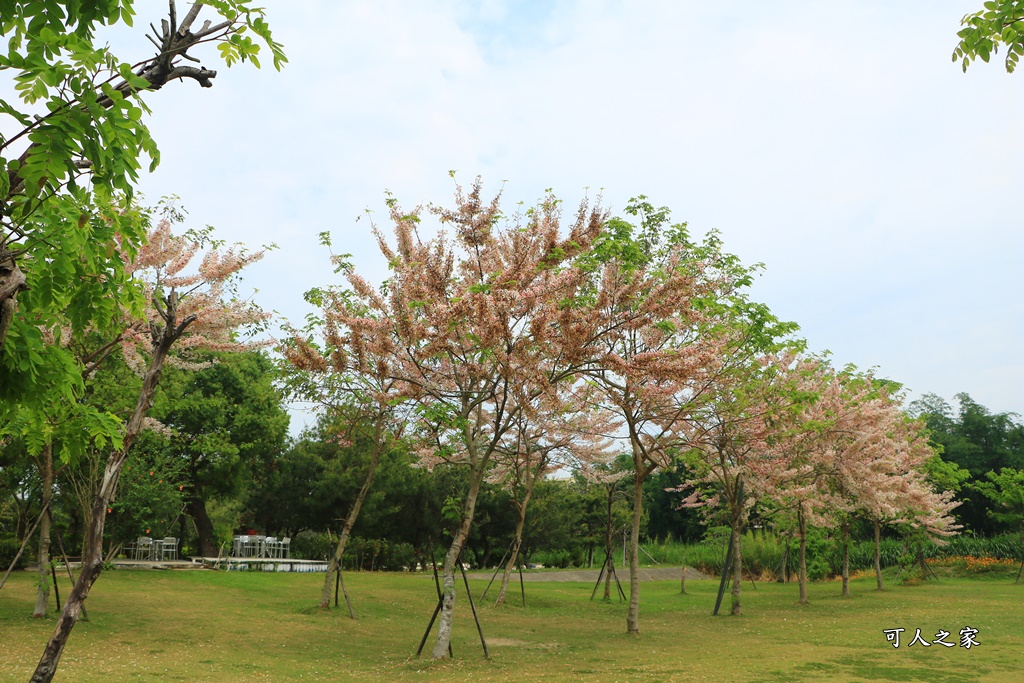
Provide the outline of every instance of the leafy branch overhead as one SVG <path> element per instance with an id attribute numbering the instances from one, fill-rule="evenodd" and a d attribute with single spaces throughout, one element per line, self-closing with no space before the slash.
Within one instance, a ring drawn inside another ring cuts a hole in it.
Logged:
<path id="1" fill-rule="evenodd" d="M 175 0 L 169 0 L 167 18 L 146 37 L 157 50 L 151 57 L 132 63 L 117 58 L 108 47 L 96 44 L 95 32 L 103 26 L 123 22 L 131 27 L 135 13 L 132 0 L 95 3 L 78 0 L 55 0 L 43 3 L 23 0 L 0 0 L 0 30 L 6 49 L 0 52 L 0 73 L 12 82 L 2 91 L 16 93 L 19 100 L 0 98 L 0 130 L 14 132 L 0 136 L 0 347 L 4 342 L 15 314 L 18 294 L 34 286 L 36 277 L 59 243 L 81 251 L 88 260 L 94 247 L 90 232 L 88 188 L 132 196 L 144 153 L 153 169 L 159 161 L 159 152 L 142 117 L 149 110 L 140 93 L 159 89 L 172 80 L 191 79 L 208 88 L 218 73 L 199 64 L 192 48 L 214 42 L 226 64 L 249 61 L 258 67 L 262 47 L 269 49 L 275 69 L 287 62 L 281 45 L 274 41 L 262 9 L 251 6 L 250 0 L 221 0 L 194 3 L 180 18 Z M 205 6 L 213 7 L 217 17 L 198 23 Z M 126 236 L 137 247 L 136 235 Z"/>
<path id="2" fill-rule="evenodd" d="M 1021 56 L 1024 52 L 1024 3 L 1020 0 L 991 0 L 984 2 L 984 10 L 965 15 L 961 21 L 963 27 L 957 34 L 960 39 L 951 57 L 954 62 L 960 61 L 965 72 L 972 61 L 979 59 L 987 63 L 993 54 L 998 54 L 1000 44 L 1005 46 L 1005 68 L 1010 74 L 1014 71 Z"/>

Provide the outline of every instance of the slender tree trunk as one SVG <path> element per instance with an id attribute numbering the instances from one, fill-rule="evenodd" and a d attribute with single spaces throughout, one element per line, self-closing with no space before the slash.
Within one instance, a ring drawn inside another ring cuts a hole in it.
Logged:
<path id="1" fill-rule="evenodd" d="M 799 558 L 799 582 L 800 604 L 808 604 L 807 591 L 806 549 L 806 540 L 807 534 L 806 517 L 801 504 L 798 510 L 799 533 L 800 537 Z"/>
<path id="2" fill-rule="evenodd" d="M 733 583 L 731 589 L 731 614 L 735 616 L 741 615 L 741 604 L 740 599 L 741 595 L 742 575 L 741 534 L 741 530 L 738 525 L 734 525 L 731 536 L 731 540 L 733 551 Z"/>
<path id="3" fill-rule="evenodd" d="M 353 528 L 358 518 L 361 508 L 372 485 L 384 448 L 381 439 L 383 435 L 383 419 L 380 419 L 375 428 L 374 443 L 368 468 L 364 482 L 347 516 L 337 544 L 335 552 L 329 563 L 319 603 L 320 609 L 329 609 L 335 576 L 340 570 L 342 559 Z"/>
<path id="4" fill-rule="evenodd" d="M 432 653 L 433 660 L 447 657 L 451 634 L 455 596 L 455 579 L 456 565 L 469 533 L 475 512 L 475 506 L 484 473 L 486 462 L 480 462 L 471 474 L 470 484 L 463 510 L 462 520 L 444 560 L 442 581 L 443 589 L 442 607 L 438 624 L 438 635 Z"/>
<path id="5" fill-rule="evenodd" d="M 219 547 L 216 541 L 214 527 L 206 508 L 204 499 L 192 493 L 188 500 L 188 511 L 194 522 L 197 534 L 197 539 L 200 556 L 205 557 L 217 557 L 219 553 Z"/>
<path id="6" fill-rule="evenodd" d="M 635 466 L 633 506 L 633 516 L 629 540 L 630 594 L 630 598 L 627 619 L 627 633 L 639 633 L 639 614 L 640 592 L 639 569 L 639 537 L 643 506 L 643 484 L 645 476 L 645 465 L 639 461 Z"/>
<path id="7" fill-rule="evenodd" d="M 518 516 L 513 546 L 509 559 L 504 569 L 500 589 L 495 604 L 498 605 L 504 604 L 508 586 L 511 576 L 515 569 L 519 556 L 528 502 L 532 493 L 532 486 L 527 489 L 522 502 L 516 505 Z"/>
<path id="8" fill-rule="evenodd" d="M 164 312 L 166 323 L 162 336 L 154 346 L 153 355 L 143 381 L 137 403 L 127 423 L 121 448 L 110 454 L 93 504 L 89 525 L 85 530 L 87 554 L 83 555 L 81 571 L 69 596 L 32 677 L 29 683 L 49 683 L 55 674 L 64 648 L 90 590 L 102 571 L 102 544 L 105 519 L 108 506 L 114 499 L 118 481 L 130 448 L 142 428 L 143 421 L 152 403 L 153 396 L 167 355 L 172 345 L 194 319 L 191 315 L 175 327 L 177 299 L 173 292 Z"/>
<path id="9" fill-rule="evenodd" d="M 879 520 L 874 520 L 874 563 L 877 585 L 877 590 L 884 590 L 883 581 L 880 563 L 880 540 L 881 524 Z"/>
<path id="10" fill-rule="evenodd" d="M 850 524 L 847 522 L 842 525 L 843 553 L 842 580 L 842 597 L 849 597 L 849 540 Z"/>
<path id="11" fill-rule="evenodd" d="M 37 559 L 38 564 L 37 575 L 37 598 L 32 617 L 41 618 L 46 616 L 50 591 L 50 557 L 49 553 L 51 541 L 51 507 L 53 495 L 54 474 L 52 442 L 47 441 L 43 447 L 41 454 L 41 463 L 43 484 L 42 495 L 42 500 L 45 510 L 40 521 L 39 530 L 39 547 Z"/>

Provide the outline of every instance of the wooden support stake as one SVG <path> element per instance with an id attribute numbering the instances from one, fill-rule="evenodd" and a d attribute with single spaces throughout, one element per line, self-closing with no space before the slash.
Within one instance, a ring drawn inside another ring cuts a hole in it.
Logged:
<path id="1" fill-rule="evenodd" d="M 44 506 L 39 516 L 31 528 L 26 534 L 19 550 L 12 561 L 0 583 L 0 590 L 3 587 L 21 556 L 25 548 L 43 517 L 47 512 L 49 501 Z"/>
<path id="2" fill-rule="evenodd" d="M 525 591 L 522 566 L 520 562 L 518 565 L 519 577 L 520 581 L 522 602 L 522 606 L 525 607 Z"/>
<path id="3" fill-rule="evenodd" d="M 603 563 L 593 590 L 592 593 L 591 600 L 593 600 L 596 595 L 596 592 L 599 587 L 605 572 L 605 570 L 608 564 L 608 558 L 607 554 L 604 563 Z"/>
<path id="4" fill-rule="evenodd" d="M 731 537 L 728 546 L 726 556 L 723 565 L 722 574 L 713 614 L 717 616 L 723 599 L 727 581 L 732 567 L 733 553 L 733 545 Z"/>
<path id="5" fill-rule="evenodd" d="M 495 571 L 490 580 L 485 590 L 480 597 L 481 601 L 485 599 L 486 595 L 494 581 L 498 573 L 504 566 L 505 561 L 515 541 L 514 538 L 503 555 L 502 559 L 498 564 Z"/>
<path id="6" fill-rule="evenodd" d="M 351 619 L 355 620 L 355 616 L 353 608 L 343 580 L 340 565 L 339 565 L 337 573 L 337 578 L 340 583 L 343 596 L 344 596 L 349 613 Z"/>
<path id="7" fill-rule="evenodd" d="M 62 542 L 62 538 L 59 532 L 50 525 L 57 539 L 58 543 L 64 562 L 66 571 L 73 586 L 76 580 L 70 568 L 70 562 Z M 81 614 L 80 619 L 84 621 L 89 621 L 85 605 L 83 603 L 81 607 Z"/>
<path id="8" fill-rule="evenodd" d="M 421 656 L 422 650 L 443 604 L 443 598 L 439 600 L 422 638 L 416 653 L 416 657 Z"/>
<path id="9" fill-rule="evenodd" d="M 51 574 L 53 582 L 56 601 L 57 608 L 57 612 L 61 612 L 61 603 L 59 593 L 59 589 L 56 575 L 55 564 L 51 561 L 50 565 L 51 567 Z"/>
<path id="10" fill-rule="evenodd" d="M 485 659 L 489 659 L 489 653 L 482 629 L 469 584 L 467 575 L 461 561 L 459 561 L 458 564 L 464 580 L 468 597 L 474 618 L 483 649 Z M 459 559 L 461 560 L 461 553 Z"/>
<path id="11" fill-rule="evenodd" d="M 434 555 L 432 543 L 430 543 L 428 547 L 429 554 L 430 553 L 436 590 L 439 601 L 439 605 L 428 627 L 428 634 L 432 625 L 443 602 L 443 595 L 438 574 L 436 562 Z M 449 658 L 453 658 L 454 657 L 451 643 L 449 638 L 448 650 Z M 422 643 L 420 648 L 422 650 Z"/>
<path id="12" fill-rule="evenodd" d="M 613 559 L 610 563 L 610 573 L 615 579 L 618 590 L 620 597 L 620 602 L 626 601 L 626 596 L 623 589 L 620 581 L 618 578 L 617 573 L 615 569 Z"/>

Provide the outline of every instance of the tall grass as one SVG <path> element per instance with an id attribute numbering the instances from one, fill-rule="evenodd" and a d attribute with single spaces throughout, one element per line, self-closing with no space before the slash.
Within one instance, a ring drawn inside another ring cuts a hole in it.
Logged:
<path id="1" fill-rule="evenodd" d="M 685 544 L 672 541 L 644 544 L 640 564 L 686 565 L 711 574 L 720 574 L 725 557 L 728 533 L 712 529 L 705 540 L 695 544 Z M 924 550 L 927 557 L 971 556 L 981 558 L 1020 560 L 1022 551 L 1019 539 L 1015 536 L 1005 535 L 991 538 L 964 536 L 953 537 L 944 545 L 931 544 Z M 786 537 L 771 533 L 747 531 L 741 540 L 742 560 L 744 571 L 757 576 L 776 577 L 780 575 L 787 544 Z M 842 568 L 842 545 L 836 540 L 831 538 L 822 530 L 810 530 L 807 547 L 808 576 L 815 579 L 838 575 Z M 857 540 L 850 543 L 850 571 L 871 569 L 874 562 L 874 542 L 869 540 Z M 897 565 L 908 552 L 905 543 L 901 539 L 885 538 L 880 543 L 880 561 L 883 568 Z M 789 541 L 788 568 L 790 572 L 796 571 L 798 562 L 798 540 L 794 538 Z"/>

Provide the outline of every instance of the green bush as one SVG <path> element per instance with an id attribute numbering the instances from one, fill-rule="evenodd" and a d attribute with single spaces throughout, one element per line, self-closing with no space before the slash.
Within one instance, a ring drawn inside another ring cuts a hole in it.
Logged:
<path id="1" fill-rule="evenodd" d="M 0 571 L 6 571 L 17 554 L 21 546 L 21 542 L 15 536 L 5 536 L 0 538 Z M 21 569 L 25 567 L 28 559 L 26 553 L 23 553 L 15 566 L 15 569 Z"/>
<path id="2" fill-rule="evenodd" d="M 730 532 L 727 526 L 711 528 L 703 541 L 696 544 L 667 543 L 644 545 L 644 550 L 660 564 L 674 566 L 687 565 L 714 576 L 721 573 Z M 786 549 L 786 536 L 758 531 L 747 531 L 742 537 L 743 571 L 756 575 L 778 576 Z M 807 547 L 808 576 L 812 579 L 828 578 L 842 572 L 842 545 L 837 539 L 838 534 L 826 529 L 809 529 Z M 874 562 L 874 543 L 868 539 L 850 543 L 850 571 L 871 569 Z M 903 542 L 897 539 L 883 539 L 880 549 L 882 567 L 896 566 L 903 553 Z M 799 540 L 795 536 L 790 541 L 788 568 L 793 575 L 798 571 L 799 557 Z M 649 559 L 641 553 L 642 562 Z"/>
<path id="3" fill-rule="evenodd" d="M 567 550 L 544 550 L 532 553 L 529 559 L 531 564 L 541 564 L 547 567 L 567 568 L 573 565 L 573 554 Z"/>
<path id="4" fill-rule="evenodd" d="M 290 541 L 290 555 L 296 559 L 317 560 L 325 561 L 334 554 L 336 541 L 329 538 L 327 533 L 306 530 L 299 533 Z"/>
<path id="5" fill-rule="evenodd" d="M 1018 535 L 1003 535 L 987 538 L 964 534 L 949 538 L 947 544 L 939 546 L 933 544 L 925 554 L 929 557 L 947 557 L 960 556 L 989 557 L 999 559 L 1008 559 L 1020 561 L 1022 557 L 1022 546 Z"/>

